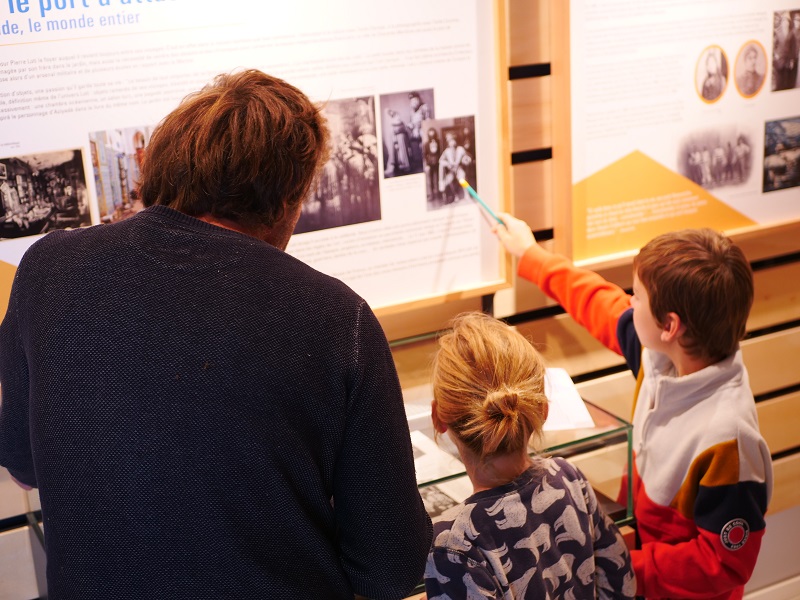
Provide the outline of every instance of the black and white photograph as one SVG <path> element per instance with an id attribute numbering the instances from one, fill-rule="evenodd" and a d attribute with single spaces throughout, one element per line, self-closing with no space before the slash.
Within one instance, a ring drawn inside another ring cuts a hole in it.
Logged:
<path id="1" fill-rule="evenodd" d="M 78 149 L 53 152 L 39 153 L 31 155 L 0 158 L 0 197 L 2 213 L 0 224 L 0 239 L 17 238 L 45 233 L 51 230 L 82 227 L 91 224 L 82 152 Z"/>
<path id="2" fill-rule="evenodd" d="M 453 506 L 457 505 L 458 502 L 443 492 L 434 484 L 429 486 L 424 486 L 419 488 L 420 495 L 426 510 L 431 518 L 434 518 Z"/>
<path id="3" fill-rule="evenodd" d="M 777 91 L 794 89 L 800 87 L 800 74 L 798 70 L 798 63 L 800 59 L 800 6 L 798 9 L 777 11 L 773 13 L 773 50 L 772 73 L 772 90 Z"/>
<path id="4" fill-rule="evenodd" d="M 753 153 L 753 144 L 752 137 L 734 126 L 716 130 L 696 132 L 684 138 L 679 146 L 678 171 L 690 180 L 708 190 L 725 186 L 740 186 L 747 182 L 752 171 Z"/>
<path id="5" fill-rule="evenodd" d="M 696 89 L 704 102 L 713 103 L 721 98 L 727 86 L 729 77 L 729 68 L 727 56 L 721 47 L 713 45 L 704 49 L 697 61 L 695 76 Z"/>
<path id="6" fill-rule="evenodd" d="M 316 187 L 302 207 L 302 212 L 294 233 L 298 234 L 366 222 L 380 220 L 381 214 L 375 110 L 374 96 L 328 101 L 323 111 L 327 119 L 331 135 L 331 156 L 324 166 Z"/>
<path id="7" fill-rule="evenodd" d="M 751 98 L 757 95 L 763 87 L 766 77 L 767 62 L 766 53 L 762 45 L 757 40 L 749 40 L 739 51 L 734 68 L 734 78 L 737 89 L 740 95 L 746 98 Z"/>
<path id="8" fill-rule="evenodd" d="M 433 89 L 421 89 L 381 95 L 380 100 L 382 129 L 383 163 L 384 178 L 389 178 L 412 174 L 423 173 L 423 121 L 435 118 Z"/>
<path id="9" fill-rule="evenodd" d="M 136 182 L 138 181 L 145 148 L 149 142 L 152 131 L 150 126 L 133 127 L 92 132 L 89 136 L 89 143 L 97 196 L 99 214 L 101 223 L 116 222 L 132 216 L 144 208 L 136 189 Z"/>
<path id="10" fill-rule="evenodd" d="M 763 193 L 800 186 L 800 116 L 792 118 L 773 121 L 765 123 L 765 140 L 763 174 Z"/>
<path id="11" fill-rule="evenodd" d="M 464 179 L 478 192 L 476 163 L 474 115 L 456 118 L 425 121 L 423 125 L 425 140 L 423 144 L 423 152 L 425 163 L 427 210 L 437 210 L 464 201 L 471 202 L 459 180 Z"/>

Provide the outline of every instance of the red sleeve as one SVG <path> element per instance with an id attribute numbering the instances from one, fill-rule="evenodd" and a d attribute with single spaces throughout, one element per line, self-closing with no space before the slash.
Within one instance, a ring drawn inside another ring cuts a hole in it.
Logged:
<path id="1" fill-rule="evenodd" d="M 630 297 L 623 289 L 591 271 L 575 267 L 568 258 L 547 252 L 534 245 L 521 258 L 518 265 L 518 275 L 537 285 L 545 294 L 559 303 L 573 319 L 584 327 L 602 344 L 618 354 L 622 354 L 617 335 L 617 323 L 622 313 L 630 307 Z"/>
<path id="2" fill-rule="evenodd" d="M 745 584 L 752 574 L 765 530 L 750 532 L 746 546 L 734 552 L 722 547 L 719 534 L 700 529 L 697 537 L 689 541 L 676 544 L 654 542 L 643 544 L 642 549 L 631 551 L 631 559 L 637 582 L 637 595 L 649 597 L 704 598 L 729 592 Z"/>
<path id="3" fill-rule="evenodd" d="M 637 583 L 637 594 L 654 598 L 706 598 L 734 592 L 748 581 L 755 567 L 766 525 L 765 516 L 768 504 L 770 472 L 768 451 L 763 441 L 749 453 L 740 455 L 738 440 L 714 445 L 695 459 L 683 485 L 669 506 L 661 506 L 652 501 L 640 487 L 636 496 L 636 510 L 639 532 L 642 541 L 641 550 L 631 552 Z M 748 476 L 740 481 L 740 464 L 747 461 Z M 679 535 L 684 541 L 673 541 Z M 759 466 L 759 453 L 764 463 Z"/>

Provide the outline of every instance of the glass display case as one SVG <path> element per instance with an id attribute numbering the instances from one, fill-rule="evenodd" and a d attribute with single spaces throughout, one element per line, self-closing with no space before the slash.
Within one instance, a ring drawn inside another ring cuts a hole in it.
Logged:
<path id="1" fill-rule="evenodd" d="M 589 426 L 567 429 L 545 430 L 540 449 L 531 448 L 531 454 L 544 454 L 564 457 L 580 469 L 592 485 L 603 508 L 619 526 L 632 522 L 631 489 L 621 495 L 626 498 L 624 506 L 618 503 L 622 485 L 631 486 L 630 470 L 632 443 L 631 424 L 587 401 L 583 401 L 593 424 Z M 472 494 L 472 488 L 454 445 L 447 435 L 442 435 L 435 441 L 430 415 L 430 402 L 407 402 L 406 407 L 411 433 L 420 492 L 432 518 Z"/>

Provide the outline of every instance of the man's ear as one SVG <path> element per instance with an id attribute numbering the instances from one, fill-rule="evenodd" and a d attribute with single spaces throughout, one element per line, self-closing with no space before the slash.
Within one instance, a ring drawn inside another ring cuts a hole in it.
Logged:
<path id="1" fill-rule="evenodd" d="M 677 313 L 670 312 L 667 313 L 665 321 L 662 328 L 661 336 L 661 341 L 666 342 L 670 342 L 679 338 L 683 334 L 685 327 Z"/>
<path id="2" fill-rule="evenodd" d="M 433 400 L 431 406 L 431 417 L 434 429 L 440 434 L 444 434 L 447 430 L 447 426 L 439 417 L 437 408 L 437 404 L 435 400 Z"/>

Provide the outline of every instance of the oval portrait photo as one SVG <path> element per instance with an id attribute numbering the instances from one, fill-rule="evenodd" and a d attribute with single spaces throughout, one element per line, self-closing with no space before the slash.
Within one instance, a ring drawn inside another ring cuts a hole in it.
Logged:
<path id="1" fill-rule="evenodd" d="M 746 98 L 751 98 L 758 94 L 761 90 L 766 78 L 766 53 L 763 46 L 757 40 L 750 40 L 742 46 L 738 54 L 734 68 L 735 80 L 736 87 L 740 95 Z"/>
<path id="2" fill-rule="evenodd" d="M 695 78 L 696 88 L 703 101 L 709 103 L 716 102 L 722 95 L 727 87 L 728 79 L 728 62 L 726 54 L 721 47 L 714 45 L 704 49 L 699 58 L 696 67 Z"/>

